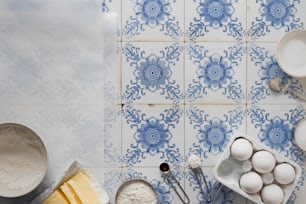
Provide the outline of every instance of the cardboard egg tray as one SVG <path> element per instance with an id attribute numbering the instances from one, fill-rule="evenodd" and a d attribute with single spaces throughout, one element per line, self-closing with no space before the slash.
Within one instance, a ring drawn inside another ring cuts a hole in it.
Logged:
<path id="1" fill-rule="evenodd" d="M 234 136 L 228 144 L 223 154 L 219 160 L 218 160 L 213 172 L 216 179 L 225 186 L 235 191 L 246 198 L 254 202 L 259 204 L 263 204 L 263 202 L 260 195 L 261 191 L 257 193 L 253 194 L 249 194 L 243 191 L 240 187 L 239 182 L 241 175 L 247 172 L 243 166 L 246 161 L 239 161 L 233 158 L 230 153 L 231 146 L 234 141 L 239 138 L 243 138 L 248 140 L 253 146 L 253 154 L 260 150 L 264 150 L 268 151 L 274 155 L 276 161 L 276 165 L 285 162 L 293 166 L 295 170 L 296 174 L 294 181 L 289 184 L 285 185 L 279 184 L 274 179 L 272 183 L 274 183 L 280 186 L 283 190 L 284 194 L 284 198 L 282 204 L 286 203 L 293 191 L 301 175 L 302 170 L 300 166 L 288 158 L 287 158 L 278 152 L 268 147 L 249 137 L 242 134 Z M 256 172 L 252 167 L 252 171 Z M 264 183 L 263 187 L 266 185 Z M 270 172 L 273 173 L 273 170 Z"/>

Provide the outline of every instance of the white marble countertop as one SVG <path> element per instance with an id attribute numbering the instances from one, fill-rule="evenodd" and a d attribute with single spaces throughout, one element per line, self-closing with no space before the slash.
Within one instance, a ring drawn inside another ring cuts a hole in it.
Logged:
<path id="1" fill-rule="evenodd" d="M 47 175 L 41 186 L 34 192 L 26 196 L 16 199 L 8 199 L 0 198 L 0 203 L 6 204 L 11 203 L 28 204 L 31 199 L 58 179 L 73 161 L 77 160 L 89 170 L 103 184 L 101 173 L 103 157 L 103 94 L 102 37 L 102 20 L 101 3 L 97 1 L 69 1 L 53 0 L 41 1 L 37 0 L 17 1 L 0 1 L 0 36 L 1 40 L 0 47 L 0 123 L 10 122 L 21 123 L 33 129 L 43 140 L 47 148 L 49 163 Z"/>

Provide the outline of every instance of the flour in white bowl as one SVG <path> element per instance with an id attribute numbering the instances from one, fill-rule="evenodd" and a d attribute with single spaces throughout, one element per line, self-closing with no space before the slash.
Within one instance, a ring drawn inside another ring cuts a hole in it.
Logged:
<path id="1" fill-rule="evenodd" d="M 5 196 L 11 197 L 18 194 L 23 194 L 37 186 L 44 175 L 47 163 L 46 162 L 46 155 L 44 147 L 41 142 L 34 133 L 25 127 L 16 124 L 2 124 L 0 127 L 0 195 Z"/>
<path id="2" fill-rule="evenodd" d="M 150 185 L 145 182 L 141 180 L 133 180 L 135 181 L 130 181 L 124 184 L 123 184 L 122 188 L 119 189 L 116 200 L 116 204 L 157 204 L 157 197 L 156 193 L 152 187 Z"/>

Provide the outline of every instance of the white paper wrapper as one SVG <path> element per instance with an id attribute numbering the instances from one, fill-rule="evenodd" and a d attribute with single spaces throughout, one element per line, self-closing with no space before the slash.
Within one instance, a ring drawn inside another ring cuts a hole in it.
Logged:
<path id="1" fill-rule="evenodd" d="M 75 175 L 84 168 L 81 164 L 76 161 L 74 161 L 64 173 L 60 178 L 59 182 L 57 182 L 53 185 L 47 189 L 32 201 L 31 204 L 40 204 L 47 198 L 59 187 Z M 103 188 L 101 186 L 95 179 L 94 176 L 93 177 L 91 173 L 89 173 L 93 182 L 95 188 L 100 196 L 100 197 L 102 204 L 109 204 L 109 198 L 107 194 Z"/>

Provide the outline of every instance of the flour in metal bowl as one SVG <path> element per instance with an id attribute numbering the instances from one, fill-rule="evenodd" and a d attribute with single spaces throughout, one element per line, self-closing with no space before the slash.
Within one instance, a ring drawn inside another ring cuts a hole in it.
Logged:
<path id="1" fill-rule="evenodd" d="M 156 192 L 152 186 L 147 182 L 143 180 L 139 179 L 134 179 L 136 180 L 131 180 L 124 183 L 121 186 L 117 192 L 116 199 L 116 204 L 157 204 L 157 196 Z"/>

